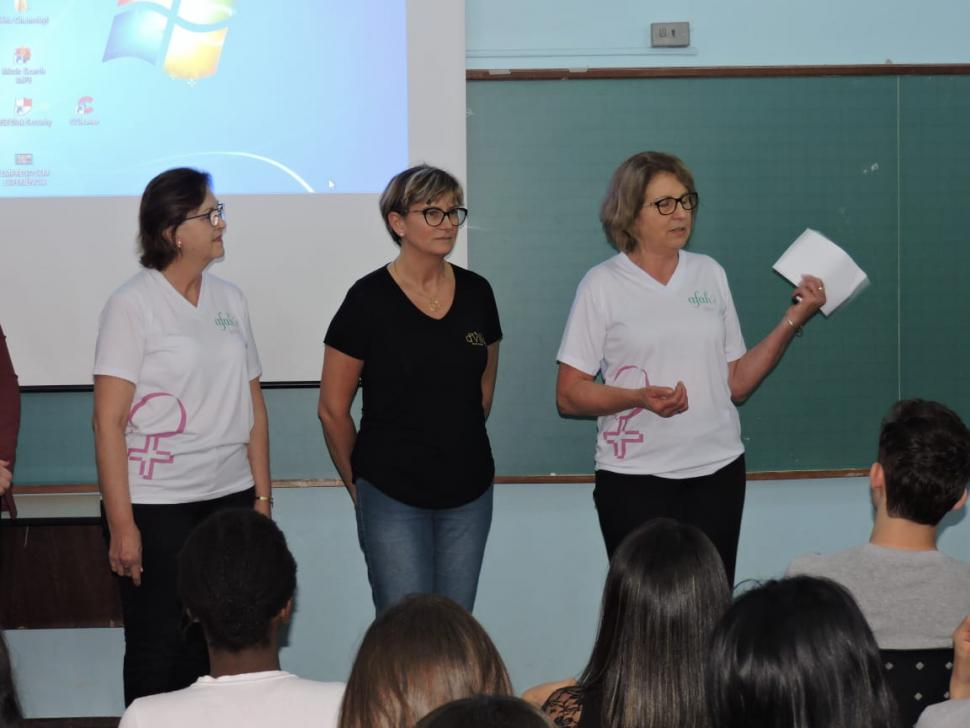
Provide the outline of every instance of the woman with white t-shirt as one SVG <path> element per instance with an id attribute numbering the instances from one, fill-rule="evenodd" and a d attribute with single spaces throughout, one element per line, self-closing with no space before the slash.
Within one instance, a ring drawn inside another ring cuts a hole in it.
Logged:
<path id="1" fill-rule="evenodd" d="M 181 168 L 166 171 L 150 181 L 142 197 L 139 215 L 142 270 L 112 294 L 101 315 L 94 370 L 94 431 L 103 516 L 109 539 L 109 563 L 119 578 L 125 629 L 124 685 L 126 706 L 140 696 L 183 688 L 209 671 L 205 642 L 199 630 L 187 630 L 177 595 L 176 556 L 192 529 L 214 510 L 245 505 L 269 516 L 271 503 L 267 415 L 259 384 L 260 365 L 249 323 L 246 301 L 239 288 L 205 271 L 210 263 L 224 255 L 225 207 L 214 197 L 208 173 Z"/>
<path id="2" fill-rule="evenodd" d="M 793 302 L 772 331 L 754 347 L 746 350 L 724 270 L 710 257 L 685 251 L 699 199 L 691 173 L 677 157 L 659 152 L 643 152 L 628 158 L 614 173 L 599 216 L 608 239 L 621 252 L 590 270 L 579 285 L 558 354 L 557 405 L 563 415 L 598 417 L 594 500 L 609 556 L 628 533 L 648 519 L 664 515 L 699 526 L 717 546 L 732 584 L 746 481 L 739 419 L 734 403 L 745 399 L 777 363 L 792 338 L 826 301 L 822 281 L 807 274 L 793 293 Z"/>

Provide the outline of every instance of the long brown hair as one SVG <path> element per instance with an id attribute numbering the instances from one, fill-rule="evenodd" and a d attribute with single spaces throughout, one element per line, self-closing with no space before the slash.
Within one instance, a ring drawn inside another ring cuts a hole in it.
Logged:
<path id="1" fill-rule="evenodd" d="M 663 517 L 649 521 L 628 535 L 612 557 L 603 592 L 600 626 L 590 659 L 578 682 L 583 691 L 599 690 L 602 694 L 601 725 L 607 728 L 702 728 L 707 725 L 703 670 L 707 642 L 717 622 L 730 603 L 730 591 L 722 562 L 710 539 L 696 527 Z"/>
<path id="2" fill-rule="evenodd" d="M 463 608 L 445 597 L 429 594 L 408 596 L 378 616 L 365 634 L 350 674 L 342 704 L 339 728 L 412 728 L 418 720 L 437 707 L 454 700 L 480 694 L 510 695 L 511 687 L 505 666 L 492 641 L 478 622 Z"/>

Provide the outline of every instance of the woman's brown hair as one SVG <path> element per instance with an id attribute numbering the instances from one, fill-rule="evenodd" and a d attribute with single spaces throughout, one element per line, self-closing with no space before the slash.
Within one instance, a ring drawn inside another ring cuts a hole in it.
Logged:
<path id="1" fill-rule="evenodd" d="M 463 608 L 447 598 L 431 594 L 420 594 L 407 597 L 378 616 L 364 635 L 344 693 L 339 728 L 412 728 L 419 719 L 439 706 L 454 700 L 480 694 L 510 695 L 511 687 L 505 666 L 492 641 L 478 622 Z"/>
<path id="2" fill-rule="evenodd" d="M 656 174 L 664 172 L 672 174 L 691 192 L 696 192 L 693 177 L 682 161 L 676 156 L 662 152 L 646 151 L 631 156 L 616 169 L 611 179 L 606 196 L 601 206 L 600 219 L 605 233 L 611 244 L 620 251 L 629 253 L 635 250 L 638 242 L 632 232 L 633 223 L 643 206 L 646 187 Z"/>

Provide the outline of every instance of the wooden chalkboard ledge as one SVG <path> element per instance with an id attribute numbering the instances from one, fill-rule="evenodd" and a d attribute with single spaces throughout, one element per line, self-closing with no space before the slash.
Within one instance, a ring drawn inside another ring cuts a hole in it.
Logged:
<path id="1" fill-rule="evenodd" d="M 859 477 L 868 475 L 868 468 L 851 468 L 845 469 L 794 471 L 772 471 L 750 472 L 746 475 L 749 481 L 819 479 Z M 497 476 L 494 481 L 498 484 L 581 484 L 594 482 L 594 475 L 586 474 L 512 475 Z M 15 487 L 15 495 L 94 494 L 98 492 L 97 484 L 59 484 L 57 485 L 19 485 Z M 276 480 L 273 484 L 274 488 L 288 489 L 293 488 L 342 487 L 342 483 L 336 479 L 318 479 Z"/>
<path id="2" fill-rule="evenodd" d="M 673 78 L 778 77 L 831 76 L 970 75 L 970 64 L 873 64 L 869 65 L 754 66 L 706 67 L 597 68 L 579 69 L 562 69 L 466 70 L 466 81 L 491 81 L 648 78 Z"/>

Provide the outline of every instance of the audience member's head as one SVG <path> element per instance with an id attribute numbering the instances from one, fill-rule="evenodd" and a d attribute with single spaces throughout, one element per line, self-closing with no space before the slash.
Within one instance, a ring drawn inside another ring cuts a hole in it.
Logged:
<path id="1" fill-rule="evenodd" d="M 213 514 L 200 524 L 188 538 L 179 555 L 179 593 L 190 615 L 201 623 L 210 649 L 233 653 L 249 648 L 270 646 L 279 623 L 289 616 L 296 585 L 296 563 L 288 548 L 284 535 L 272 520 L 250 509 L 228 509 Z"/>
<path id="2" fill-rule="evenodd" d="M 896 725 L 895 705 L 883 677 L 877 645 L 866 621 L 848 591 L 831 580 L 802 576 L 769 582 L 740 596 L 714 631 L 707 663 L 707 687 L 711 728 L 889 728 Z"/>
<path id="3" fill-rule="evenodd" d="M 938 402 L 914 399 L 896 402 L 883 421 L 880 435 L 878 461 L 874 468 L 874 476 L 878 476 L 880 468 L 884 477 L 886 506 L 889 515 L 922 524 L 935 526 L 950 511 L 964 502 L 970 475 L 970 432 L 957 414 Z"/>
<path id="4" fill-rule="evenodd" d="M 13 677 L 12 669 L 5 641 L 0 631 L 0 728 L 14 728 L 20 726 L 23 719 L 17 698 Z"/>
<path id="5" fill-rule="evenodd" d="M 592 654 L 579 682 L 581 688 L 602 690 L 602 725 L 612 727 L 651 728 L 655 726 L 703 726 L 707 707 L 704 697 L 703 662 L 708 639 L 718 619 L 731 602 L 724 566 L 713 544 L 698 528 L 669 519 L 654 519 L 628 535 L 612 557 L 604 588 L 600 624 Z"/>
<path id="6" fill-rule="evenodd" d="M 492 695 L 479 695 L 448 703 L 434 710 L 419 721 L 414 728 L 554 728 L 554 724 L 537 708 L 517 697 Z"/>
<path id="7" fill-rule="evenodd" d="M 511 693 L 510 682 L 503 662 L 490 638 L 478 622 L 463 608 L 445 597 L 429 594 L 411 595 L 380 614 L 366 632 L 354 663 L 345 692 L 340 721 L 341 728 L 409 728 L 430 711 L 450 701 L 480 694 L 507 695 Z"/>

